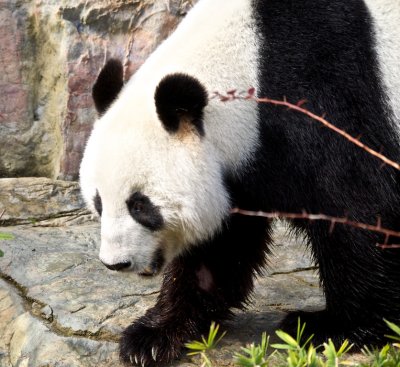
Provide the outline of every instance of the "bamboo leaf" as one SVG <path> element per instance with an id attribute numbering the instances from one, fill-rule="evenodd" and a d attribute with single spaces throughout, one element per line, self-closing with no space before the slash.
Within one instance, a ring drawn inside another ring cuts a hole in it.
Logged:
<path id="1" fill-rule="evenodd" d="M 12 234 L 8 233 L 4 233 L 0 232 L 0 240 L 10 240 L 14 239 L 14 236 Z"/>
<path id="2" fill-rule="evenodd" d="M 299 345 L 297 341 L 291 336 L 285 332 L 281 330 L 277 330 L 276 332 L 277 336 L 285 342 L 292 347 L 297 348 Z"/>

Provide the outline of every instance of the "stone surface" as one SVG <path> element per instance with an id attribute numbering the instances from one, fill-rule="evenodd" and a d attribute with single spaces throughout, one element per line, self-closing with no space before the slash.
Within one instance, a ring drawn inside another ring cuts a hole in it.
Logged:
<path id="1" fill-rule="evenodd" d="M 96 117 L 91 98 L 91 87 L 101 67 L 107 58 L 118 57 L 124 62 L 126 80 L 138 68 L 161 41 L 172 31 L 183 16 L 196 0 L 113 0 L 107 1 L 85 0 L 40 0 L 1 0 L 0 5 L 0 67 L 2 71 L 0 78 L 0 177 L 35 176 L 69 179 L 76 179 L 84 145 Z"/>
<path id="2" fill-rule="evenodd" d="M 108 270 L 98 261 L 100 225 L 85 214 L 77 183 L 54 181 L 43 178 L 0 179 L 0 214 L 4 211 L 0 231 L 12 235 L 9 239 L 0 241 L 0 248 L 5 253 L 0 259 L 0 367 L 98 367 L 118 366 L 118 340 L 121 331 L 154 304 L 160 287 L 160 278 L 143 278 L 131 273 L 119 273 Z M 232 354 L 245 344 L 259 340 L 261 333 L 266 330 L 271 336 L 285 312 L 294 309 L 318 309 L 323 307 L 324 301 L 318 285 L 316 273 L 305 247 L 297 240 L 286 233 L 282 225 L 278 225 L 274 235 L 275 243 L 265 275 L 257 279 L 253 299 L 247 311 L 237 311 L 234 319 L 221 327 L 228 332 L 219 349 L 212 353 L 217 366 L 233 366 Z M 198 360 L 184 357 L 174 365 L 182 367 L 199 366 Z M 8 223 L 31 223 L 18 226 L 3 226 Z"/>
<path id="3" fill-rule="evenodd" d="M 84 203 L 80 193 L 79 184 L 75 182 L 60 181 L 43 178 L 6 178 L 0 180 L 0 215 L 1 213 L 0 224 L 4 225 L 32 223 L 36 225 L 57 225 L 71 223 L 84 220 L 86 218 L 90 219 L 91 215 L 84 208 Z"/>
<path id="4" fill-rule="evenodd" d="M 0 280 L 0 324 L 1 328 L 0 349 L 0 366 L 4 367 L 23 366 L 59 366 L 72 367 L 101 365 L 107 367 L 115 366 L 115 361 L 117 357 L 117 351 L 115 342 L 98 341 L 85 338 L 64 336 L 51 330 L 45 322 L 33 316 L 29 309 L 29 302 L 19 297 L 14 288 L 6 283 Z"/>
<path id="5" fill-rule="evenodd" d="M 99 240 L 99 223 L 88 223 L 68 227 L 39 227 L 25 226 L 1 228 L 1 232 L 12 233 L 15 239 L 0 242 L 0 246 L 5 254 L 0 260 L 0 275 L 3 280 L 0 284 L 0 366 L 94 366 L 118 366 L 117 343 L 120 331 L 153 304 L 159 289 L 160 278 L 141 278 L 131 273 L 118 273 L 107 270 L 98 260 Z M 218 350 L 214 354 L 217 366 L 233 366 L 232 353 L 243 345 L 258 339 L 264 330 L 271 334 L 286 311 L 293 309 L 322 309 L 324 301 L 318 283 L 315 271 L 304 247 L 296 240 L 287 236 L 280 227 L 275 236 L 274 254 L 270 259 L 270 264 L 264 276 L 257 280 L 252 304 L 246 312 L 238 311 L 235 319 L 222 327 L 229 332 Z M 174 366 L 199 366 L 196 360 L 185 357 Z"/>

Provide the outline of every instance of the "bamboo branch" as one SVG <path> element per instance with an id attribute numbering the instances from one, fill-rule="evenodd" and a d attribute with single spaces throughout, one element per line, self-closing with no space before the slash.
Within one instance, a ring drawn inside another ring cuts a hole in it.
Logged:
<path id="1" fill-rule="evenodd" d="M 235 90 L 226 91 L 226 96 L 215 91 L 213 96 L 220 99 L 223 102 L 231 101 L 239 99 L 244 100 L 253 100 L 259 103 L 266 103 L 278 106 L 282 106 L 301 113 L 322 124 L 333 131 L 342 136 L 349 141 L 393 168 L 400 170 L 400 164 L 391 160 L 379 152 L 378 152 L 361 142 L 359 137 L 355 138 L 341 129 L 337 127 L 325 119 L 325 116 L 319 116 L 302 107 L 307 100 L 300 100 L 297 104 L 289 103 L 286 99 L 280 100 L 271 99 L 266 97 L 260 98 L 255 95 L 256 89 L 250 88 L 246 93 Z M 277 212 L 268 212 L 243 210 L 239 208 L 233 208 L 230 212 L 243 215 L 263 217 L 271 219 L 283 218 L 290 219 L 305 219 L 310 221 L 319 220 L 331 222 L 330 231 L 331 233 L 337 223 L 361 229 L 370 231 L 384 235 L 385 239 L 383 244 L 377 244 L 377 246 L 383 249 L 394 248 L 400 248 L 400 244 L 388 244 L 389 237 L 395 237 L 400 238 L 400 232 L 392 230 L 382 227 L 380 218 L 378 217 L 376 225 L 362 223 L 343 217 L 336 217 L 323 214 L 310 214 L 305 212 L 299 213 Z"/>
<path id="2" fill-rule="evenodd" d="M 319 220 L 331 222 L 330 231 L 331 233 L 333 231 L 336 224 L 340 224 L 374 232 L 385 235 L 385 239 L 383 244 L 378 244 L 376 245 L 382 248 L 400 248 L 400 245 L 394 244 L 388 244 L 389 237 L 395 237 L 400 238 L 400 232 L 382 227 L 380 218 L 378 216 L 377 225 L 367 224 L 348 219 L 347 217 L 336 217 L 323 214 L 310 214 L 306 212 L 299 213 L 279 212 L 280 211 L 271 212 L 255 211 L 245 210 L 238 208 L 234 208 L 230 210 L 232 214 L 239 214 L 247 216 L 251 216 L 262 217 L 270 219 L 303 219 L 311 221 Z"/>
<path id="3" fill-rule="evenodd" d="M 221 94 L 218 92 L 214 92 L 214 96 L 218 98 L 223 102 L 225 102 L 239 99 L 246 100 L 253 100 L 259 103 L 266 103 L 279 106 L 283 106 L 295 111 L 299 112 L 322 124 L 348 140 L 370 154 L 376 157 L 388 165 L 400 171 L 400 164 L 388 158 L 382 154 L 369 147 L 360 141 L 359 138 L 355 138 L 326 120 L 323 116 L 317 115 L 302 107 L 306 100 L 301 100 L 296 104 L 290 103 L 284 97 L 284 100 L 277 100 L 264 97 L 260 98 L 255 96 L 255 89 L 252 88 L 247 91 L 247 94 L 240 93 L 238 94 L 236 90 L 229 90 L 226 95 Z"/>

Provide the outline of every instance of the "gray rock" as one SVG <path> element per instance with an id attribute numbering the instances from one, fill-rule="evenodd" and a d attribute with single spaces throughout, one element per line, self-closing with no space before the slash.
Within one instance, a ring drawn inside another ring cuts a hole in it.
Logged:
<path id="1" fill-rule="evenodd" d="M 37 225 L 61 225 L 70 224 L 83 221 L 85 219 L 92 219 L 91 215 L 84 207 L 85 205 L 80 193 L 79 184 L 75 182 L 60 181 L 56 181 L 45 178 L 5 178 L 0 180 L 0 215 L 1 213 L 0 224 L 6 225 L 15 224 L 25 224 L 29 223 Z"/>
<path id="2" fill-rule="evenodd" d="M 4 211 L 2 220 L 3 224 L 34 223 L 29 225 L 3 227 L 0 232 L 13 234 L 13 239 L 1 241 L 0 246 L 5 255 L 0 260 L 0 317 L 0 367 L 29 366 L 74 366 L 79 367 L 114 366 L 118 364 L 118 339 L 122 330 L 154 304 L 160 287 L 160 278 L 142 278 L 130 273 L 117 273 L 106 269 L 97 259 L 99 248 L 99 224 L 88 220 L 89 215 L 83 216 L 84 210 L 77 183 L 50 180 L 41 178 L 0 179 L 0 214 Z M 257 279 L 252 303 L 246 312 L 238 311 L 234 320 L 223 326 L 229 332 L 218 350 L 212 354 L 218 366 L 231 366 L 233 351 L 238 350 L 242 345 L 259 339 L 264 330 L 271 335 L 286 311 L 294 309 L 314 309 L 323 307 L 324 302 L 313 266 L 304 246 L 299 241 L 285 233 L 283 226 L 279 224 L 275 236 L 275 245 L 264 276 Z M 197 360 L 184 357 L 176 365 L 181 367 L 199 365 Z"/>
<path id="3" fill-rule="evenodd" d="M 113 342 L 98 341 L 79 337 L 70 337 L 57 334 L 39 319 L 35 318 L 28 312 L 24 312 L 17 317 L 13 322 L 6 326 L 6 332 L 8 331 L 11 336 L 8 341 L 9 349 L 9 360 L 5 366 L 27 366 L 37 367 L 46 366 L 69 367 L 92 366 L 115 366 L 115 361 L 118 359 L 117 344 Z"/>
<path id="4" fill-rule="evenodd" d="M 99 226 L 96 222 L 77 226 L 63 227 L 9 227 L 1 231 L 14 234 L 14 239 L 2 241 L 0 245 L 5 254 L 0 260 L 0 275 L 4 281 L 0 283 L 0 366 L 94 366 L 118 366 L 117 342 L 120 332 L 154 303 L 160 286 L 160 278 L 142 278 L 130 273 L 118 273 L 107 270 L 97 259 L 99 247 Z M 323 307 L 324 302 L 313 266 L 304 248 L 292 238 L 282 235 L 282 228 L 278 228 L 273 256 L 265 276 L 257 279 L 252 303 L 246 312 L 240 311 L 233 320 L 222 327 L 229 332 L 214 356 L 217 366 L 233 366 L 232 353 L 242 345 L 259 339 L 263 331 L 273 334 L 274 330 L 286 311 L 293 309 L 317 309 Z M 198 360 L 184 357 L 176 366 L 198 366 Z"/>
<path id="5" fill-rule="evenodd" d="M 0 280 L 0 367 L 11 367 L 10 356 L 10 342 L 14 331 L 11 326 L 17 318 L 25 312 L 22 299 L 18 297 L 18 296 L 14 289 L 2 280 Z"/>

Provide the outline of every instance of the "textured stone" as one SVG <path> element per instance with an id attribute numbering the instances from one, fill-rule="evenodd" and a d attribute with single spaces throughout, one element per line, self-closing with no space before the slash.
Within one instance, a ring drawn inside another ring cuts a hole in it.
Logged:
<path id="1" fill-rule="evenodd" d="M 53 366 L 62 367 L 101 366 L 108 367 L 115 366 L 115 361 L 118 360 L 117 344 L 113 342 L 100 342 L 86 338 L 61 336 L 51 331 L 48 326 L 37 319 L 31 316 L 29 312 L 24 312 L 5 328 L 12 331 L 12 336 L 9 342 L 9 358 L 10 366 L 23 366 L 42 367 Z"/>
<path id="2" fill-rule="evenodd" d="M 8 284 L 1 280 L 0 281 L 0 350 L 0 367 L 10 367 L 12 366 L 9 359 L 9 348 L 11 339 L 13 334 L 13 329 L 9 327 L 17 318 L 25 312 L 22 304 L 22 300 L 18 297 L 14 290 Z"/>
<path id="3" fill-rule="evenodd" d="M 45 178 L 6 178 L 0 180 L 0 214 L 2 213 L 0 223 L 4 225 L 11 224 L 20 224 L 33 223 L 37 225 L 57 225 L 76 222 L 85 219 L 82 215 L 86 214 L 89 220 L 92 217 L 84 207 L 85 205 L 81 197 L 79 185 L 75 182 L 59 181 L 55 181 Z"/>
<path id="4" fill-rule="evenodd" d="M 142 278 L 130 273 L 117 273 L 106 269 L 97 258 L 99 249 L 99 223 L 88 223 L 80 226 L 60 227 L 7 227 L 0 231 L 14 234 L 14 239 L 2 241 L 0 245 L 5 254 L 0 260 L 0 276 L 6 281 L 0 284 L 0 354 L 0 362 L 9 361 L 5 366 L 86 366 L 118 366 L 117 343 L 120 333 L 128 324 L 141 315 L 154 303 L 160 286 L 160 278 Z M 242 345 L 259 339 L 263 330 L 272 334 L 286 311 L 293 309 L 317 309 L 323 307 L 324 303 L 315 272 L 306 250 L 293 238 L 287 237 L 279 227 L 275 239 L 274 255 L 270 259 L 270 264 L 264 276 L 257 279 L 253 301 L 246 312 L 238 311 L 234 320 L 221 327 L 229 332 L 220 347 L 214 354 L 217 366 L 233 366 L 232 353 Z M 199 365 L 196 360 L 185 357 L 174 366 L 186 367 Z"/>
<path id="5" fill-rule="evenodd" d="M 72 366 L 77 367 L 118 366 L 118 341 L 121 331 L 154 304 L 160 287 L 160 278 L 143 278 L 131 273 L 114 272 L 107 269 L 98 261 L 100 225 L 81 215 L 83 204 L 77 183 L 51 180 L 43 178 L 0 179 L 0 213 L 4 210 L 2 224 L 34 222 L 30 225 L 2 227 L 0 232 L 12 234 L 12 239 L 0 241 L 4 255 L 0 260 L 0 309 L 0 367 L 30 366 L 35 367 Z M 275 246 L 264 276 L 256 280 L 253 298 L 247 311 L 236 311 L 236 318 L 221 327 L 229 332 L 218 350 L 212 353 L 217 366 L 233 366 L 232 353 L 245 344 L 259 339 L 262 332 L 267 331 L 271 336 L 285 312 L 294 309 L 317 309 L 323 307 L 324 302 L 315 271 L 305 247 L 301 242 L 285 233 L 280 224 L 274 235 Z M 184 357 L 174 366 L 199 366 L 198 360 Z"/>
<path id="6" fill-rule="evenodd" d="M 109 1 L 83 0 L 51 0 L 31 1 L 2 0 L 0 7 L 0 65 L 2 72 L 0 76 L 0 177 L 35 176 L 57 177 L 67 179 L 76 179 L 84 145 L 96 116 L 91 98 L 91 87 L 101 67 L 107 58 L 117 57 L 123 60 L 126 80 L 138 68 L 155 48 L 175 27 L 182 17 L 195 1 L 171 0 L 113 0 Z"/>

